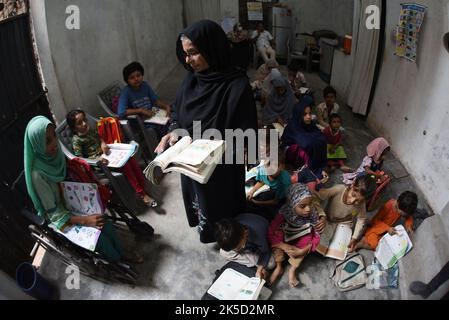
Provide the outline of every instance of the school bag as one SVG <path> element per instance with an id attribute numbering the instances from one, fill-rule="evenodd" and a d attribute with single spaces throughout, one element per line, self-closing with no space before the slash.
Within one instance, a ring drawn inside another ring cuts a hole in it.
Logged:
<path id="1" fill-rule="evenodd" d="M 100 184 L 98 180 L 94 174 L 92 169 L 88 163 L 84 160 L 79 158 L 75 158 L 67 162 L 67 174 L 70 179 L 75 182 L 86 183 L 95 183 L 98 187 L 103 208 L 106 208 L 112 196 L 111 190 L 107 187 L 101 184 Z"/>
<path id="2" fill-rule="evenodd" d="M 362 255 L 358 253 L 348 256 L 343 262 L 337 262 L 335 267 L 331 276 L 338 290 L 344 292 L 354 290 L 365 286 L 367 279 L 366 268 L 364 260 Z"/>
<path id="3" fill-rule="evenodd" d="M 106 144 L 112 144 L 121 143 L 124 141 L 120 123 L 118 118 L 114 117 L 108 117 L 102 118 L 97 122 L 97 128 L 99 136 Z"/>

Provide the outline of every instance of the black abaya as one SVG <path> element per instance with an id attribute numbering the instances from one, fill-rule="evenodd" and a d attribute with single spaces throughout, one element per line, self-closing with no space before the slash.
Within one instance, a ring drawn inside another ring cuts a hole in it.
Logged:
<path id="1" fill-rule="evenodd" d="M 180 38 L 177 45 L 179 59 L 189 72 L 178 92 L 174 108 L 173 118 L 178 128 L 185 129 L 192 135 L 193 131 L 193 121 L 201 121 L 201 132 L 210 129 L 216 129 L 220 131 L 224 140 L 226 129 L 257 130 L 257 116 L 256 107 L 249 81 L 245 73 L 231 66 L 229 44 L 225 34 L 219 25 L 210 21 L 199 21 L 181 33 L 191 40 L 194 45 L 205 58 L 210 65 L 210 69 L 201 73 L 195 73 L 185 63 L 185 59 Z M 206 243 L 215 242 L 214 231 L 214 223 L 225 218 L 231 218 L 243 212 L 246 204 L 245 187 L 245 170 L 244 165 L 225 164 L 217 166 L 207 185 L 202 185 L 185 176 L 181 178 L 184 203 L 190 227 L 198 227 L 201 242 Z"/>

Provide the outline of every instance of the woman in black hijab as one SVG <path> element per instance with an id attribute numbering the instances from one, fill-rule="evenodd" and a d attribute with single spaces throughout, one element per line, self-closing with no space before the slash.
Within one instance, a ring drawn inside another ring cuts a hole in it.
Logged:
<path id="1" fill-rule="evenodd" d="M 179 36 L 177 44 L 177 56 L 188 72 L 178 92 L 172 116 L 172 129 L 186 129 L 192 137 L 194 121 L 201 121 L 201 133 L 209 129 L 217 129 L 225 139 L 225 129 L 241 129 L 245 131 L 252 128 L 257 134 L 257 114 L 256 107 L 249 81 L 244 71 L 231 65 L 231 49 L 226 35 L 219 25 L 212 21 L 204 20 L 196 23 L 188 28 Z M 185 176 L 181 177 L 183 197 L 188 220 L 191 227 L 198 227 L 201 242 L 206 243 L 215 242 L 214 233 L 214 223 L 225 218 L 231 218 L 243 212 L 246 204 L 245 189 L 245 165 L 229 164 L 218 165 L 207 185 L 202 185 Z M 171 133 L 163 138 L 155 152 L 161 153 L 170 145 L 174 144 L 177 138 Z"/>

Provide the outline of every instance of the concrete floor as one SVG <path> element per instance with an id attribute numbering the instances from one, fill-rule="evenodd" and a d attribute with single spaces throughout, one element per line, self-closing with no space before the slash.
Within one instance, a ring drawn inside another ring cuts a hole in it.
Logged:
<path id="1" fill-rule="evenodd" d="M 110 299 L 163 300 L 198 300 L 208 288 L 214 276 L 214 271 L 222 267 L 225 262 L 211 245 L 204 245 L 199 242 L 196 230 L 189 228 L 185 215 L 180 188 L 180 177 L 176 174 L 169 174 L 160 186 L 151 188 L 161 202 L 166 214 L 161 215 L 151 210 L 139 217 L 153 226 L 160 238 L 148 243 L 136 243 L 132 241 L 126 241 L 129 248 L 143 254 L 146 262 L 136 268 L 139 272 L 139 284 L 134 287 L 118 284 L 105 284 L 82 276 L 80 290 L 67 290 L 64 285 L 66 281 L 65 266 L 47 254 L 40 269 L 42 275 L 60 287 L 60 299 L 80 299 L 87 300 Z M 377 290 L 371 291 L 364 288 L 347 293 L 341 293 L 335 287 L 329 277 L 335 262 L 316 255 L 310 255 L 301 267 L 299 277 L 302 284 L 298 289 L 289 289 L 286 273 L 278 284 L 274 286 L 272 299 L 279 300 L 353 300 L 357 299 L 370 300 L 394 300 L 401 299 L 401 292 L 407 292 L 406 288 L 391 290 Z M 344 126 L 347 130 L 346 149 L 350 157 L 347 165 L 357 168 L 365 154 L 367 144 L 374 138 L 365 125 L 363 119 L 355 118 L 341 101 Z M 163 100 L 174 102 L 176 90 L 185 72 L 182 67 L 177 67 L 166 81 L 160 85 L 158 92 Z M 383 196 L 383 201 L 396 196 L 406 190 L 416 191 L 423 200 L 422 195 L 414 184 L 412 178 L 405 173 L 405 177 L 395 179 Z M 321 100 L 321 93 L 325 85 L 316 74 L 306 74 L 307 80 L 316 93 L 317 102 Z M 404 173 L 399 173 L 400 163 L 391 155 L 386 164 L 386 171 L 393 171 L 401 177 Z M 372 252 L 362 251 L 367 265 L 371 263 L 374 257 Z M 339 181 L 341 177 L 337 174 L 333 176 L 333 181 Z M 401 266 L 401 275 L 405 272 Z M 250 75 L 255 73 L 251 70 Z"/>

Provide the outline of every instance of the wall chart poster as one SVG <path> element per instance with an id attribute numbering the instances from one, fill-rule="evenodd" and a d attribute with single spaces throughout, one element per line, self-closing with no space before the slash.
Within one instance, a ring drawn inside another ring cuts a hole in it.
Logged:
<path id="1" fill-rule="evenodd" d="M 428 8 L 422 5 L 408 3 L 410 4 L 401 4 L 401 11 L 399 24 L 397 28 L 396 41 L 396 49 L 395 54 L 411 61 L 416 62 L 418 49 L 419 37 L 427 9 Z"/>
<path id="2" fill-rule="evenodd" d="M 20 15 L 27 13 L 27 5 L 25 1 L 26 0 L 0 0 L 0 21 L 2 21 Z"/>

